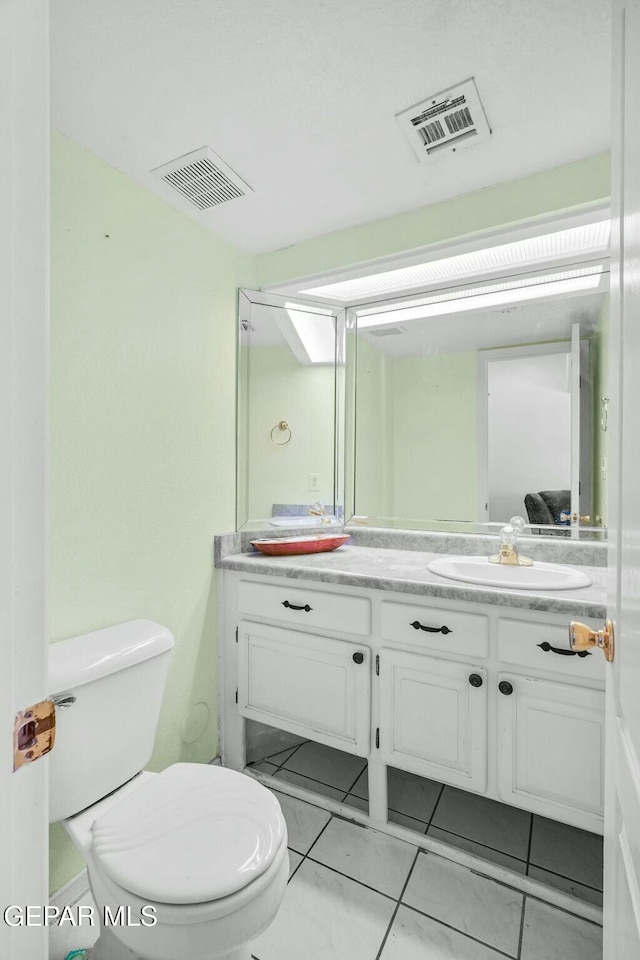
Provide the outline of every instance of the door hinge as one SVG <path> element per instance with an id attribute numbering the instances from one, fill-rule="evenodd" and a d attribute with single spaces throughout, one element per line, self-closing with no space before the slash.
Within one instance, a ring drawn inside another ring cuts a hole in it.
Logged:
<path id="1" fill-rule="evenodd" d="M 376 675 L 380 676 L 380 656 L 376 654 L 375 663 L 375 669 Z"/>
<path id="2" fill-rule="evenodd" d="M 235 696 L 235 701 L 237 705 L 238 703 L 239 697 L 239 693 L 238 689 L 236 689 Z"/>
<path id="3" fill-rule="evenodd" d="M 51 751 L 55 743 L 56 721 L 56 706 L 53 699 L 47 699 L 18 712 L 15 717 L 13 731 L 13 768 L 14 772 L 20 768 L 38 759 Z"/>
<path id="4" fill-rule="evenodd" d="M 380 742 L 380 729 L 376 727 L 376 735 L 375 740 L 376 746 L 379 750 Z"/>
<path id="5" fill-rule="evenodd" d="M 236 626 L 235 635 L 235 642 L 238 643 L 239 628 L 237 627 Z"/>

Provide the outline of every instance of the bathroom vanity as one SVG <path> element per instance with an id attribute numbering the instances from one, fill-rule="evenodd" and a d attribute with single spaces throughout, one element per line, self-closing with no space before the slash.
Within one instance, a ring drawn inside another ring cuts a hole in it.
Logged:
<path id="1" fill-rule="evenodd" d="M 384 830 L 388 827 L 387 766 L 492 798 L 594 832 L 602 832 L 605 658 L 597 651 L 575 654 L 568 648 L 568 622 L 578 618 L 598 629 L 605 615 L 605 567 L 581 566 L 593 583 L 579 590 L 537 591 L 470 586 L 429 573 L 428 564 L 437 554 L 412 550 L 349 545 L 331 554 L 271 559 L 248 553 L 219 554 L 221 614 L 219 707 L 223 764 L 245 769 L 245 720 L 253 720 L 367 759 L 369 786 L 369 814 L 349 809 L 348 815 Z M 343 806 L 322 796 L 322 804 L 345 814 Z M 278 780 L 278 790 L 305 794 Z"/>

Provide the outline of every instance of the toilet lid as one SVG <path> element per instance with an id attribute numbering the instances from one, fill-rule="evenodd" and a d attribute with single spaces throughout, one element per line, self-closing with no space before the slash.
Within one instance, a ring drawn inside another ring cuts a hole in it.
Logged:
<path id="1" fill-rule="evenodd" d="M 93 852 L 101 867 L 109 877 L 124 889 L 150 901 L 173 904 L 202 902 L 219 899 L 239 891 L 263 873 L 272 862 L 287 831 L 279 805 L 273 794 L 258 782 L 243 774 L 216 766 L 191 763 L 179 763 L 154 776 L 117 803 L 93 824 Z"/>

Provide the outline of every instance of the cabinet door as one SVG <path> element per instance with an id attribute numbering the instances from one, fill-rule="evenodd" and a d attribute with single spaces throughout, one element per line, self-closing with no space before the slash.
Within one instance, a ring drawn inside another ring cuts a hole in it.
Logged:
<path id="1" fill-rule="evenodd" d="M 503 800 L 548 817 L 554 818 L 588 830 L 602 832 L 604 735 L 604 692 L 566 684 L 504 674 L 499 676 L 498 682 L 503 682 L 505 693 L 498 692 L 498 732 L 499 736 L 498 791 Z"/>
<path id="2" fill-rule="evenodd" d="M 479 792 L 485 791 L 487 784 L 487 685 L 485 669 L 386 648 L 380 654 L 380 757 L 389 765 L 444 782 Z"/>
<path id="3" fill-rule="evenodd" d="M 251 622 L 241 622 L 238 633 L 239 675 L 238 704 L 242 715 L 360 756 L 367 756 L 370 750 L 370 694 L 371 654 L 367 646 Z"/>

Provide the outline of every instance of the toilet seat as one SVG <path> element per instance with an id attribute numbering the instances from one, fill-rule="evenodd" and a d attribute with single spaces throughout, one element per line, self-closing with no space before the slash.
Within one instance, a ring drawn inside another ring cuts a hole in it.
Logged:
<path id="1" fill-rule="evenodd" d="M 265 787 L 243 774 L 216 766 L 181 762 L 148 779 L 95 820 L 92 827 L 92 854 L 101 871 L 120 888 L 148 901 L 167 904 L 196 904 L 222 899 L 240 891 L 268 870 L 286 837 L 286 827 L 277 800 Z"/>

